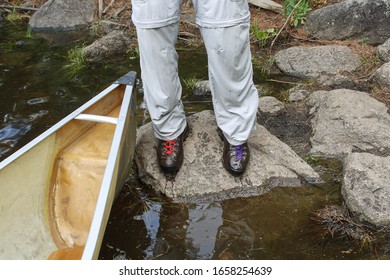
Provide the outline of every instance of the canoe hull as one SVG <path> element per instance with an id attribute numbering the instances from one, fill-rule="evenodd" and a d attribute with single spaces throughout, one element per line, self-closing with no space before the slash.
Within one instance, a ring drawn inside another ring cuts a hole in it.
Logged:
<path id="1" fill-rule="evenodd" d="M 0 242 L 0 259 L 47 259 L 52 252 L 60 249 L 86 248 L 82 250 L 83 259 L 97 259 L 112 204 L 116 196 L 125 183 L 134 154 L 136 134 L 135 105 L 135 73 L 130 71 L 130 81 L 127 85 L 117 84 L 112 85 L 11 156 L 0 163 Z M 103 115 L 115 119 L 116 124 L 98 123 L 75 118 L 85 114 L 89 116 Z M 67 228 L 66 224 L 80 224 L 75 228 Z M 68 165 L 75 165 L 77 168 L 68 168 L 64 163 L 68 160 Z M 87 179 L 92 175 L 95 179 Z M 93 166 L 88 170 L 87 166 Z"/>

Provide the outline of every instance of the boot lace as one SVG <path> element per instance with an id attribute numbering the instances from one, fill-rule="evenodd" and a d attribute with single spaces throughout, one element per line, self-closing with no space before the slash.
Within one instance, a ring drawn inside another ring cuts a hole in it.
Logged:
<path id="1" fill-rule="evenodd" d="M 244 145 L 236 145 L 238 146 L 234 146 L 235 157 L 240 160 L 241 159 L 244 157 L 244 153 L 243 149 Z"/>
<path id="2" fill-rule="evenodd" d="M 176 143 L 176 139 L 172 140 L 169 140 L 165 141 L 164 145 L 165 147 L 165 154 L 167 155 L 171 155 L 174 151 L 174 147 Z"/>

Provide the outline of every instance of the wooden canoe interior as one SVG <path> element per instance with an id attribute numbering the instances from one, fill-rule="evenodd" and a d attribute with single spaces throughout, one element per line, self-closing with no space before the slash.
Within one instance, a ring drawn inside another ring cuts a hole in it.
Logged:
<path id="1" fill-rule="evenodd" d="M 50 200 L 49 204 L 51 217 L 50 224 L 53 238 L 58 250 L 49 255 L 48 259 L 81 259 L 89 231 L 99 193 L 112 141 L 116 126 L 108 123 L 99 123 L 82 120 L 73 120 L 62 128 L 57 134 L 56 139 L 58 151 L 53 170 L 50 186 Z M 117 93 L 108 95 L 103 99 L 83 113 L 118 117 L 119 114 L 123 91 L 116 89 Z"/>

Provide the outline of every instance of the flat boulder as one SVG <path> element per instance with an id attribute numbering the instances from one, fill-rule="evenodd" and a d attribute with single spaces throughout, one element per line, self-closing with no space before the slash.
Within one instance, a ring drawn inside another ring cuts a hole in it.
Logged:
<path id="1" fill-rule="evenodd" d="M 341 189 L 341 193 L 347 207 L 356 215 L 359 220 L 372 224 L 378 227 L 390 228 L 390 177 L 390 157 L 381 157 L 366 153 L 352 153 L 344 160 L 344 167 L 343 184 Z"/>
<path id="2" fill-rule="evenodd" d="M 373 98 L 368 93 L 345 89 L 339 89 L 330 91 L 318 91 L 311 94 L 308 99 L 306 104 L 309 106 L 312 126 L 311 146 L 312 146 L 310 153 L 314 155 L 319 155 L 332 158 L 341 158 L 354 151 L 382 153 L 386 153 L 390 151 L 390 115 L 388 114 L 386 105 Z"/>
<path id="3" fill-rule="evenodd" d="M 96 1 L 92 0 L 49 0 L 37 10 L 29 20 L 29 25 L 33 31 L 46 32 L 53 32 L 75 30 L 85 27 L 93 22 L 96 10 Z"/>
<path id="4" fill-rule="evenodd" d="M 287 145 L 271 134 L 262 126 L 257 124 L 256 129 L 252 134 L 249 140 L 249 144 L 251 151 L 251 160 L 244 175 L 237 177 L 231 175 L 222 167 L 222 159 L 223 143 L 218 135 L 214 112 L 207 110 L 187 117 L 190 127 L 190 133 L 184 144 L 185 153 L 183 165 L 176 176 L 168 176 L 160 171 L 156 158 L 156 150 L 157 142 L 153 134 L 151 123 L 141 126 L 137 132 L 137 144 L 135 158 L 140 178 L 145 183 L 169 197 L 174 201 L 181 202 L 218 201 L 230 198 L 261 195 L 275 187 L 297 187 L 307 183 L 317 184 L 323 182 L 319 175 Z"/>
<path id="5" fill-rule="evenodd" d="M 303 78 L 314 78 L 319 76 L 322 74 L 328 74 L 332 75 L 344 72 L 352 72 L 358 68 L 361 63 L 358 55 L 354 54 L 351 49 L 345 46 L 328 45 L 326 46 L 319 46 L 309 47 L 301 46 L 288 48 L 280 51 L 275 55 L 275 63 L 282 72 L 288 75 Z"/>

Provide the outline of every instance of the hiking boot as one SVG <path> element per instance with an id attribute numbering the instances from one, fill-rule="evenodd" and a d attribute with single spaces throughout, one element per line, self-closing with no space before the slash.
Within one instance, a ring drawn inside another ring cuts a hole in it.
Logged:
<path id="1" fill-rule="evenodd" d="M 232 145 L 227 141 L 222 132 L 219 133 L 221 137 L 224 142 L 223 157 L 223 165 L 226 170 L 230 173 L 235 176 L 239 176 L 244 173 L 249 162 L 250 157 L 250 153 L 248 144 L 246 143 L 239 145 Z"/>
<path id="2" fill-rule="evenodd" d="M 184 155 L 183 148 L 183 142 L 187 137 L 189 133 L 189 127 L 187 123 L 185 130 L 175 139 L 171 140 L 158 140 L 157 153 L 157 159 L 158 163 L 162 170 L 170 173 L 177 172 L 180 168 L 183 162 Z"/>

